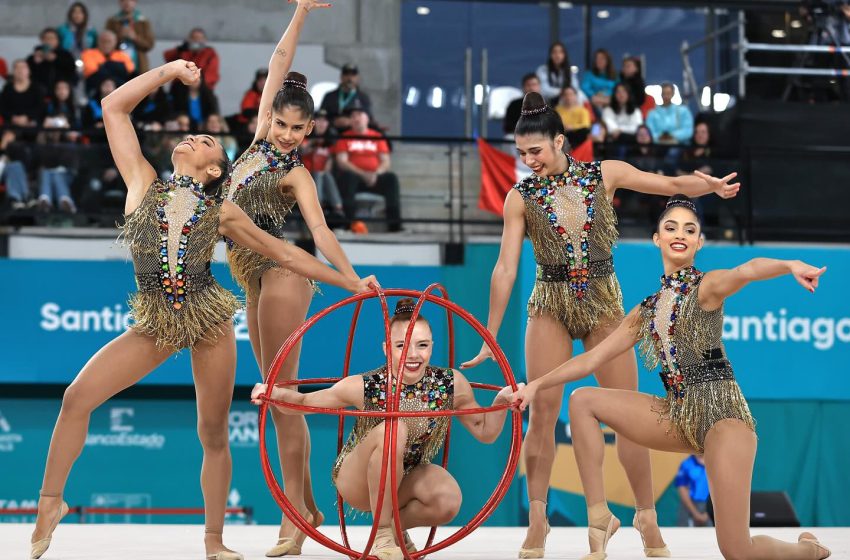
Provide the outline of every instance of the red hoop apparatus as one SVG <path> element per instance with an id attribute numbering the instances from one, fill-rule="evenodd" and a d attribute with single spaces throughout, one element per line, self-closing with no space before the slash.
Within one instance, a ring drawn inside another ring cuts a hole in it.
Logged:
<path id="1" fill-rule="evenodd" d="M 465 525 L 441 541 L 434 543 L 436 527 L 431 528 L 425 547 L 414 553 L 409 553 L 404 546 L 399 509 L 396 474 L 397 454 L 388 451 L 396 449 L 398 422 L 404 417 L 424 417 L 455 416 L 493 412 L 509 408 L 508 404 L 474 409 L 405 412 L 399 409 L 403 377 L 398 375 L 394 397 L 386 399 L 386 411 L 330 409 L 293 404 L 274 400 L 270 396 L 282 365 L 292 350 L 313 325 L 334 311 L 351 304 L 356 304 L 350 327 L 343 369 L 343 377 L 348 377 L 354 336 L 363 301 L 378 298 L 382 309 L 386 345 L 391 348 L 390 317 L 386 296 L 398 296 L 418 298 L 407 329 L 399 363 L 405 363 L 412 332 L 424 302 L 433 303 L 446 309 L 448 328 L 448 355 L 449 367 L 455 367 L 453 315 L 457 315 L 473 328 L 490 348 L 507 384 L 516 389 L 516 384 L 509 363 L 495 339 L 475 317 L 449 299 L 446 289 L 441 284 L 431 284 L 424 292 L 401 289 L 377 289 L 371 292 L 353 295 L 319 312 L 308 319 L 287 339 L 279 351 L 268 372 L 266 393 L 260 397 L 259 426 L 260 452 L 264 476 L 275 499 L 289 519 L 302 531 L 326 547 L 355 559 L 363 560 L 376 557 L 369 555 L 378 529 L 378 517 L 374 521 L 366 544 L 362 552 L 352 549 L 347 534 L 343 499 L 337 492 L 337 498 L 342 544 L 335 542 L 311 526 L 292 505 L 286 497 L 272 469 L 265 438 L 267 411 L 270 404 L 307 412 L 335 415 L 339 416 L 337 445 L 339 453 L 343 445 L 345 416 L 381 417 L 385 419 L 383 454 L 377 504 L 383 503 L 387 476 L 390 476 L 395 535 L 406 560 L 415 560 L 454 544 L 471 533 L 491 515 L 509 488 L 518 463 L 521 446 L 521 414 L 515 409 L 512 415 L 511 446 L 506 467 L 495 489 L 479 512 Z M 281 382 L 280 386 L 335 383 L 343 378 L 320 378 Z M 448 463 L 451 428 L 450 423 L 445 438 L 442 465 L 445 469 Z M 471 382 L 473 388 L 499 392 L 500 386 Z M 391 353 L 387 352 L 387 370 L 392 372 Z"/>

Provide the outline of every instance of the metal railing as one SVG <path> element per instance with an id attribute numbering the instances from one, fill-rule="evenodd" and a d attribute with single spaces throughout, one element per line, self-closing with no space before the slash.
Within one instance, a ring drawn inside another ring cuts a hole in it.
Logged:
<path id="1" fill-rule="evenodd" d="M 714 103 L 710 100 L 708 105 L 703 105 L 701 91 L 706 87 L 710 88 L 727 82 L 733 78 L 737 79 L 737 90 L 739 98 L 745 98 L 747 93 L 746 76 L 758 74 L 767 75 L 842 77 L 850 77 L 850 46 L 803 44 L 778 44 L 750 42 L 746 37 L 745 29 L 746 21 L 744 12 L 740 10 L 737 20 L 724 25 L 695 42 L 684 41 L 680 49 L 683 65 L 685 79 L 689 85 L 690 95 L 696 96 L 696 100 L 700 110 L 713 110 Z M 697 81 L 690 60 L 691 53 L 697 49 L 713 44 L 714 40 L 726 35 L 734 31 L 737 36 L 732 48 L 737 52 L 737 67 L 708 79 L 700 85 Z M 809 68 L 794 66 L 767 66 L 751 65 L 747 60 L 747 53 L 752 51 L 805 54 L 841 54 L 849 64 L 844 68 Z"/>

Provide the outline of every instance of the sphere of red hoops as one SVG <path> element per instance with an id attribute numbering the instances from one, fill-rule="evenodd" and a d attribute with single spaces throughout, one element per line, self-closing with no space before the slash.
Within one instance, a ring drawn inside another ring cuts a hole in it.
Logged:
<path id="1" fill-rule="evenodd" d="M 386 340 L 390 345 L 390 316 L 385 296 L 401 296 L 418 298 L 408 325 L 399 363 L 405 362 L 411 335 L 422 305 L 427 301 L 446 309 L 448 325 L 449 367 L 454 367 L 454 342 L 453 315 L 458 315 L 476 331 L 490 348 L 507 384 L 516 389 L 516 384 L 508 361 L 489 331 L 468 312 L 449 300 L 447 290 L 439 284 L 432 284 L 424 291 L 397 289 L 379 289 L 349 297 L 313 315 L 287 339 L 277 354 L 266 379 L 268 386 L 259 410 L 259 432 L 261 461 L 265 478 L 275 499 L 289 519 L 302 531 L 324 546 L 353 558 L 366 559 L 369 555 L 378 527 L 378 518 L 374 522 L 363 552 L 353 550 L 350 546 L 345 524 L 344 503 L 341 496 L 336 494 L 343 544 L 337 543 L 320 532 L 307 522 L 287 499 L 272 469 L 266 444 L 265 431 L 268 406 L 272 404 L 315 413 L 339 415 L 338 442 L 338 453 L 343 444 L 344 416 L 368 416 L 384 418 L 389 429 L 385 430 L 384 450 L 377 503 L 382 503 L 386 478 L 389 472 L 391 483 L 394 528 L 397 542 L 403 543 L 396 479 L 396 455 L 386 452 L 396 446 L 398 421 L 404 417 L 429 417 L 487 413 L 508 408 L 509 404 L 474 409 L 406 412 L 399 410 L 402 377 L 398 376 L 395 397 L 387 400 L 387 410 L 383 412 L 340 409 L 328 409 L 298 405 L 272 400 L 270 394 L 282 365 L 291 351 L 313 325 L 332 312 L 349 304 L 356 303 L 350 328 L 342 377 L 348 376 L 354 335 L 363 300 L 379 298 L 383 314 Z M 433 543 L 437 527 L 432 527 L 425 548 L 410 554 L 403 545 L 401 549 L 406 560 L 415 560 L 454 544 L 471 533 L 491 515 L 508 490 L 517 467 L 521 445 L 521 415 L 516 411 L 512 415 L 511 446 L 507 464 L 497 486 L 477 515 L 457 531 L 441 541 Z M 323 378 L 282 382 L 281 386 L 334 383 L 342 378 Z M 446 468 L 449 456 L 450 424 L 445 439 L 442 467 Z M 471 383 L 474 388 L 498 391 L 502 388 L 489 384 Z M 391 357 L 388 352 L 387 369 L 392 370 Z M 439 291 L 442 297 L 434 295 L 433 291 Z"/>

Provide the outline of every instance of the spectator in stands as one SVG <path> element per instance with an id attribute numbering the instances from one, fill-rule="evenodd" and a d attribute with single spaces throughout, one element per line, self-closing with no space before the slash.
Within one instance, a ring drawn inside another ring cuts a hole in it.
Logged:
<path id="1" fill-rule="evenodd" d="M 106 28 L 114 33 L 119 41 L 120 49 L 131 57 L 136 73 L 140 74 L 146 72 L 149 68 L 147 52 L 153 47 L 155 40 L 153 29 L 150 21 L 136 8 L 137 0 L 119 0 L 120 11 L 106 21 Z"/>
<path id="2" fill-rule="evenodd" d="M 329 222 L 341 225 L 344 221 L 344 212 L 342 199 L 335 179 L 332 173 L 333 163 L 332 150 L 336 142 L 336 135 L 330 124 L 326 111 L 321 109 L 314 115 L 314 127 L 309 137 L 305 139 L 300 148 L 303 163 L 311 174 L 316 184 L 318 196 Z"/>
<path id="3" fill-rule="evenodd" d="M 66 116 L 60 114 L 45 119 L 44 130 L 38 136 L 38 153 L 39 167 L 38 172 L 39 192 L 38 205 L 41 210 L 47 212 L 56 207 L 67 213 L 76 213 L 76 206 L 71 195 L 71 185 L 76 174 L 78 153 L 74 140 L 75 136 L 66 132 L 70 124 Z"/>
<path id="4" fill-rule="evenodd" d="M 674 480 L 680 499 L 680 505 L 677 525 L 681 527 L 706 526 L 711 527 L 713 524 L 707 512 L 707 503 L 709 496 L 709 485 L 703 458 L 696 455 L 691 455 L 681 463 L 679 470 Z"/>
<path id="5" fill-rule="evenodd" d="M 696 171 L 700 171 L 704 173 L 713 175 L 715 171 L 712 160 L 711 138 L 709 125 L 705 122 L 698 122 L 694 128 L 694 134 L 691 145 L 685 149 L 679 162 L 676 171 L 676 175 L 688 175 Z"/>
<path id="6" fill-rule="evenodd" d="M 184 112 L 178 112 L 171 115 L 171 117 L 165 122 L 164 127 L 165 130 L 171 132 L 180 132 L 185 133 L 191 131 L 192 122 L 188 114 Z"/>
<path id="7" fill-rule="evenodd" d="M 68 51 L 76 58 L 80 58 L 82 52 L 96 47 L 98 34 L 94 28 L 89 26 L 89 15 L 87 7 L 81 2 L 74 2 L 69 8 L 67 13 L 66 22 L 57 29 L 59 35 L 62 48 Z"/>
<path id="8" fill-rule="evenodd" d="M 219 58 L 215 49 L 207 44 L 207 38 L 204 30 L 198 27 L 191 30 L 185 41 L 176 47 L 165 51 L 163 55 L 166 62 L 182 59 L 193 62 L 200 68 L 205 82 L 210 89 L 214 89 L 220 78 L 219 69 Z"/>
<path id="9" fill-rule="evenodd" d="M 53 28 L 45 28 L 40 35 L 40 42 L 35 48 L 32 54 L 28 57 L 27 62 L 31 70 L 32 81 L 40 85 L 44 91 L 53 91 L 53 87 L 58 80 L 66 81 L 71 84 L 75 84 L 78 78 L 75 60 L 70 52 L 61 47 L 58 32 Z"/>
<path id="10" fill-rule="evenodd" d="M 362 109 L 358 112 L 367 112 L 367 118 L 371 110 L 371 103 L 367 94 L 358 88 L 360 80 L 358 66 L 349 63 L 344 65 L 341 70 L 340 87 L 325 94 L 320 108 L 326 111 L 330 122 L 339 131 L 346 129 L 353 126 L 349 119 L 347 109 L 357 102 Z"/>
<path id="11" fill-rule="evenodd" d="M 250 121 L 252 115 L 256 115 L 258 111 L 262 93 L 268 74 L 268 70 L 264 68 L 257 70 L 250 89 L 244 95 L 240 105 L 242 121 L 246 123 Z"/>
<path id="12" fill-rule="evenodd" d="M 581 88 L 596 110 L 600 111 L 609 104 L 614 87 L 617 82 L 617 74 L 610 53 L 604 49 L 599 49 L 595 51 L 592 65 L 584 75 L 581 81 Z"/>
<path id="13" fill-rule="evenodd" d="M 114 91 L 117 87 L 116 82 L 109 78 L 105 78 L 100 84 L 97 94 L 91 98 L 89 100 L 83 111 L 82 120 L 84 128 L 90 129 L 95 128 L 100 129 L 104 128 L 102 108 L 102 99 Z"/>
<path id="14" fill-rule="evenodd" d="M 513 139 L 514 130 L 521 114 L 522 103 L 524 95 L 530 92 L 541 92 L 541 82 L 538 76 L 532 72 L 522 77 L 522 95 L 513 101 L 507 106 L 503 122 L 503 130 L 506 135 Z"/>
<path id="15" fill-rule="evenodd" d="M 546 64 L 540 65 L 537 69 L 536 74 L 540 82 L 540 93 L 552 104 L 556 103 L 564 87 L 571 86 L 575 88 L 576 92 L 580 92 L 577 74 L 573 73 L 567 49 L 562 42 L 557 41 L 550 46 L 548 59 Z M 583 94 L 580 94 L 580 102 L 584 103 L 585 99 Z"/>
<path id="16" fill-rule="evenodd" d="M 579 101 L 578 92 L 574 87 L 568 85 L 562 91 L 558 103 L 555 107 L 555 111 L 560 117 L 564 126 L 569 145 L 573 147 L 577 146 L 586 140 L 590 131 L 591 119 L 588 109 Z"/>
<path id="17" fill-rule="evenodd" d="M 663 84 L 661 90 L 662 104 L 649 112 L 646 122 L 656 142 L 662 144 L 688 144 L 694 132 L 693 117 L 689 109 L 684 105 L 676 105 L 672 103 L 675 92 L 675 86 L 668 82 Z"/>
<path id="18" fill-rule="evenodd" d="M 228 157 L 232 161 L 237 157 L 239 147 L 236 139 L 231 135 L 226 121 L 219 113 L 211 113 L 206 119 L 201 128 L 201 130 L 216 136 Z"/>
<path id="19" fill-rule="evenodd" d="M 355 220 L 355 195 L 359 192 L 369 192 L 383 196 L 386 201 L 386 215 L 389 231 L 401 231 L 400 198 L 400 190 L 397 176 L 390 170 L 391 162 L 388 145 L 382 134 L 369 128 L 369 114 L 366 106 L 362 105 L 359 99 L 347 104 L 345 117 L 352 127 L 344 132 L 333 148 L 339 170 L 339 185 L 342 195 L 345 214 L 349 220 Z"/>
<path id="20" fill-rule="evenodd" d="M 5 124 L 21 127 L 34 127 L 40 123 L 44 112 L 44 100 L 45 92 L 40 86 L 32 81 L 29 66 L 25 60 L 16 60 L 13 64 L 11 80 L 6 83 L 0 96 L 0 113 Z"/>
<path id="21" fill-rule="evenodd" d="M 80 110 L 74 102 L 71 87 L 68 82 L 59 80 L 55 84 L 52 93 L 48 99 L 45 114 L 47 118 L 61 116 L 68 120 L 69 127 L 73 129 L 79 129 L 82 125 Z M 58 129 L 58 126 L 53 127 Z"/>
<path id="22" fill-rule="evenodd" d="M 132 117 L 134 122 L 143 129 L 157 131 L 162 129 L 166 120 L 173 111 L 170 99 L 164 87 L 161 87 L 151 93 L 133 110 Z"/>
<path id="23" fill-rule="evenodd" d="M 646 86 L 644 79 L 642 75 L 641 62 L 639 57 L 628 57 L 623 60 L 620 76 L 620 82 L 626 85 L 629 89 L 633 101 L 636 107 L 642 107 L 646 99 L 646 94 L 645 90 Z"/>
<path id="24" fill-rule="evenodd" d="M 8 77 L 8 67 L 5 58 L 0 57 L 0 79 L 4 84 Z"/>
<path id="25" fill-rule="evenodd" d="M 98 36 L 98 43 L 97 48 L 88 49 L 82 52 L 81 57 L 83 64 L 83 75 L 86 80 L 86 89 L 89 95 L 96 95 L 101 82 L 106 79 L 110 79 L 119 86 L 126 82 L 135 69 L 135 65 L 128 54 L 117 49 L 117 37 L 112 31 L 104 30 Z"/>
<path id="26" fill-rule="evenodd" d="M 658 153 L 657 147 L 653 142 L 653 137 L 650 129 L 645 125 L 640 125 L 637 130 L 636 135 L 636 143 L 627 150 L 627 158 L 630 163 L 642 171 L 659 173 L 661 162 Z"/>
<path id="27" fill-rule="evenodd" d="M 604 108 L 602 114 L 602 119 L 608 129 L 609 141 L 622 145 L 635 143 L 635 136 L 638 128 L 643 122 L 642 113 L 632 100 L 631 91 L 625 83 L 617 83 L 609 106 Z"/>
<path id="28" fill-rule="evenodd" d="M 20 149 L 15 149 L 16 134 L 11 130 L 4 130 L 0 135 L 0 180 L 6 187 L 7 196 L 13 210 L 19 210 L 27 207 L 30 200 L 30 189 L 24 160 L 25 156 Z"/>
<path id="29" fill-rule="evenodd" d="M 170 94 L 174 110 L 188 115 L 193 129 L 200 129 L 209 115 L 219 114 L 219 105 L 217 97 L 205 83 L 203 72 L 200 79 L 188 87 L 178 80 L 172 83 Z"/>

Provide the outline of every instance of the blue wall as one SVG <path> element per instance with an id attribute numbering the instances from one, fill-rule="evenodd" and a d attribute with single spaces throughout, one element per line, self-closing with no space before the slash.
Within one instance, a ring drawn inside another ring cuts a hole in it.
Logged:
<path id="1" fill-rule="evenodd" d="M 697 264 L 705 270 L 734 266 L 754 256 L 803 259 L 829 268 L 816 295 L 807 294 L 789 277 L 749 286 L 727 303 L 726 345 L 759 424 L 760 447 L 753 488 L 788 490 L 804 524 L 850 525 L 850 503 L 829 498 L 846 494 L 843 475 L 850 467 L 850 458 L 842 451 L 850 445 L 850 433 L 837 428 L 850 413 L 850 385 L 845 378 L 850 357 L 850 304 L 843 292 L 850 269 L 850 250 L 843 248 L 709 246 L 700 253 Z M 128 263 L 0 261 L 0 290 L 7 295 L 0 326 L 4 360 L 0 361 L 0 381 L 36 383 L 31 390 L 37 398 L 38 382 L 68 383 L 91 354 L 117 334 L 111 326 L 95 332 L 93 316 L 88 316 L 89 330 L 81 330 L 74 311 L 120 308 L 132 286 L 131 267 Z M 194 433 L 195 413 L 192 401 L 112 401 L 94 413 L 89 444 L 72 473 L 67 495 L 74 504 L 185 506 L 201 504 L 197 478 L 201 452 Z M 35 500 L 51 431 L 59 406 L 57 399 L 6 399 L 0 383 L 0 506 Z M 434 280 L 446 284 L 454 300 L 481 319 L 487 316 L 489 276 L 498 253 L 496 245 L 467 245 L 467 262 L 461 266 L 362 269 L 377 274 L 386 287 L 420 288 Z M 255 414 L 249 403 L 235 402 L 230 425 L 235 464 L 233 502 L 254 507 L 259 522 L 274 523 L 279 515 L 259 470 Z M 508 442 L 504 436 L 493 446 L 480 445 L 459 428 L 454 433 L 450 467 L 461 482 L 466 497 L 460 520 L 471 517 L 492 489 L 506 461 Z M 305 377 L 338 374 L 350 315 L 340 311 L 307 334 L 301 365 Z M 656 249 L 648 243 L 623 243 L 616 250 L 615 259 L 628 308 L 656 289 L 661 267 Z M 525 247 L 518 281 L 499 339 L 518 377 L 523 378 L 524 303 L 533 283 L 533 258 Z M 334 510 L 328 475 L 335 448 L 336 427 L 331 418 L 312 417 L 315 486 L 326 515 Z M 374 303 L 366 310 L 356 340 L 355 369 L 367 369 L 380 361 L 380 323 Z M 583 523 L 584 509 L 581 495 L 554 489 L 550 502 L 561 523 Z M 191 380 L 186 352 L 150 375 L 146 383 L 187 385 Z M 523 479 L 519 479 L 490 522 L 508 526 L 522 521 Z M 249 386 L 259 376 L 246 339 L 239 342 L 238 382 Z M 459 326 L 456 340 L 459 361 L 475 355 L 481 342 L 469 327 Z M 663 522 L 673 522 L 677 503 L 673 491 L 665 491 L 658 503 Z M 468 373 L 474 381 L 500 383 L 501 375 L 491 363 Z M 443 356 L 447 345 L 438 310 L 426 309 L 438 332 L 436 355 Z M 313 302 L 311 313 L 343 297 L 344 293 L 327 287 Z M 642 373 L 640 389 L 660 394 L 661 385 L 655 373 Z M 50 303 L 66 314 L 55 329 L 53 314 L 44 310 Z M 215 267 L 217 277 L 231 287 L 225 268 Z M 493 395 L 481 394 L 480 401 L 488 401 Z"/>

